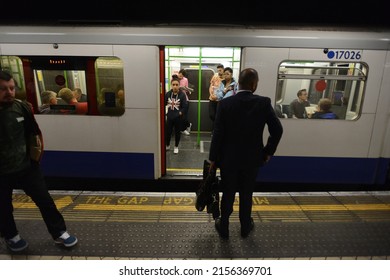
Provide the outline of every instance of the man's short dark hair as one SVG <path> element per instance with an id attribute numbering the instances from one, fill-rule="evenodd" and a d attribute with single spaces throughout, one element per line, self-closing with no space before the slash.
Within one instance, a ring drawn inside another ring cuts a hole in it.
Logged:
<path id="1" fill-rule="evenodd" d="M 223 68 L 224 70 L 224 65 L 223 64 L 219 64 L 218 63 L 217 68 Z"/>
<path id="2" fill-rule="evenodd" d="M 4 70 L 0 70 L 0 80 L 9 81 L 14 77 L 9 73 L 10 72 Z"/>
<path id="3" fill-rule="evenodd" d="M 300 89 L 297 93 L 297 95 L 298 97 L 302 95 L 303 92 L 307 92 L 307 90 L 305 89 Z"/>

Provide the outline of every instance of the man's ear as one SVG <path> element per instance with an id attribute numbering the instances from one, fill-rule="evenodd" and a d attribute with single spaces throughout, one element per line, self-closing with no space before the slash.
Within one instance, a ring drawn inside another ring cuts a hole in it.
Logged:
<path id="1" fill-rule="evenodd" d="M 253 94 L 255 91 L 256 91 L 258 82 L 253 82 L 251 87 L 252 91 Z"/>

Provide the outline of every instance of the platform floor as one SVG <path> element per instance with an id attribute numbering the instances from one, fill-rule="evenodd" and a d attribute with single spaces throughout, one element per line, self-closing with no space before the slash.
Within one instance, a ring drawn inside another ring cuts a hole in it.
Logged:
<path id="1" fill-rule="evenodd" d="M 188 178 L 188 176 L 195 176 L 201 178 L 203 170 L 203 164 L 204 160 L 208 158 L 211 141 L 211 134 L 208 132 L 197 133 L 196 131 L 192 131 L 190 135 L 186 135 L 182 134 L 179 146 L 179 153 L 174 155 L 173 151 L 174 141 L 174 136 L 172 136 L 171 143 L 171 149 L 166 152 L 167 175 L 168 177 L 172 176 L 177 177 L 184 176 Z"/>
<path id="2" fill-rule="evenodd" d="M 215 230 L 212 215 L 195 209 L 195 193 L 129 193 L 52 191 L 53 198 L 66 220 L 70 232 L 79 238 L 79 242 L 74 248 L 66 249 L 55 245 L 47 231 L 36 205 L 23 192 L 15 191 L 14 198 L 15 216 L 20 233 L 31 244 L 27 250 L 17 254 L 9 252 L 2 241 L 0 245 L 0 259 L 178 259 L 373 259 L 390 260 L 390 191 L 378 192 L 266 193 L 256 193 L 253 199 L 253 216 L 255 223 L 255 230 L 245 239 L 240 236 L 237 202 L 231 219 L 230 236 L 228 240 L 221 240 Z"/>

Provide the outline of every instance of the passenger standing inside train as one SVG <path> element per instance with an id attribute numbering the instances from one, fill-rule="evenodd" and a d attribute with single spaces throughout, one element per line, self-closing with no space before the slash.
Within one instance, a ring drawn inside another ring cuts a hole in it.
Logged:
<path id="1" fill-rule="evenodd" d="M 186 128 L 182 131 L 182 134 L 187 135 L 187 136 L 191 134 L 190 133 L 192 125 L 188 120 L 189 101 L 189 96 L 191 93 L 191 89 L 189 87 L 187 75 L 185 69 L 180 69 L 180 70 L 177 75 L 179 79 L 180 83 L 180 90 L 184 92 L 186 94 L 187 104 L 187 108 L 185 113 L 184 111 L 184 126 L 182 127 Z"/>
<path id="2" fill-rule="evenodd" d="M 224 67 L 222 64 L 218 64 L 217 67 L 217 71 L 213 76 L 211 79 L 210 83 L 209 92 L 209 116 L 212 122 L 212 132 L 214 128 L 215 115 L 216 115 L 218 101 L 217 92 L 223 79 L 224 79 L 223 72 L 224 74 Z"/>
<path id="3" fill-rule="evenodd" d="M 14 188 L 22 188 L 28 196 L 30 196 L 39 209 L 47 228 L 55 243 L 68 247 L 74 246 L 78 241 L 76 237 L 69 234 L 63 217 L 57 208 L 47 189 L 40 167 L 40 151 L 43 147 L 42 142 L 42 134 L 32 112 L 30 104 L 21 101 L 15 98 L 15 82 L 11 74 L 4 71 L 0 71 L 0 234 L 5 239 L 7 247 L 14 252 L 22 251 L 28 247 L 28 242 L 20 236 L 16 226 L 13 214 L 12 196 Z M 31 148 L 30 139 L 34 139 L 35 149 Z"/>
<path id="4" fill-rule="evenodd" d="M 306 113 L 305 108 L 310 106 L 310 102 L 308 100 L 308 93 L 306 89 L 300 89 L 297 93 L 297 99 L 294 99 L 290 104 L 290 108 L 289 117 L 296 118 L 305 118 L 307 117 Z"/>
<path id="5" fill-rule="evenodd" d="M 223 79 L 218 90 L 217 91 L 217 96 L 218 100 L 222 100 L 223 99 L 231 96 L 235 94 L 235 90 L 236 82 L 233 77 L 233 69 L 229 67 L 225 67 L 227 68 L 224 68 L 224 81 Z"/>
<path id="6" fill-rule="evenodd" d="M 219 102 L 216 116 L 214 132 L 211 144 L 209 158 L 211 163 L 210 170 L 220 167 L 222 192 L 221 207 L 221 217 L 216 219 L 215 226 L 221 238 L 229 238 L 229 218 L 233 211 L 236 191 L 239 191 L 239 218 L 241 226 L 241 236 L 246 238 L 254 227 L 254 222 L 251 216 L 252 208 L 252 198 L 259 167 L 267 163 L 276 150 L 283 133 L 283 128 L 271 104 L 270 98 L 254 94 L 257 88 L 259 79 L 257 71 L 251 68 L 242 70 L 239 76 L 238 90 L 236 94 Z M 268 128 L 269 136 L 266 145 L 263 144 L 263 132 L 266 124 Z"/>
<path id="7" fill-rule="evenodd" d="M 166 131 L 165 136 L 166 150 L 170 150 L 170 146 L 171 136 L 174 129 L 175 132 L 175 139 L 174 154 L 178 154 L 179 150 L 178 146 L 179 146 L 181 135 L 181 131 L 183 130 L 184 116 L 186 110 L 187 104 L 186 94 L 180 90 L 180 80 L 174 77 L 171 81 L 171 90 L 165 94 L 165 105 L 167 109 L 166 114 L 167 115 L 166 122 Z"/>

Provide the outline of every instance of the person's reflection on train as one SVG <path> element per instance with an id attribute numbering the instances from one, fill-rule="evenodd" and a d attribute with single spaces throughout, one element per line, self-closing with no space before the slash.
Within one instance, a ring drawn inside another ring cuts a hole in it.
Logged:
<path id="1" fill-rule="evenodd" d="M 124 108 L 125 106 L 125 97 L 124 86 L 121 82 L 116 88 L 116 92 L 115 97 L 117 106 Z"/>
<path id="2" fill-rule="evenodd" d="M 78 102 L 71 89 L 67 88 L 63 88 L 59 91 L 58 95 L 67 105 L 74 105 L 74 107 L 72 106 L 72 108 L 68 109 L 61 109 L 60 112 L 64 114 L 86 114 L 88 110 L 87 103 L 85 102 Z"/>
<path id="3" fill-rule="evenodd" d="M 117 90 L 117 92 L 114 92 L 114 90 L 110 88 L 102 88 L 101 91 L 101 95 L 103 99 L 102 103 L 98 106 L 98 109 L 101 115 L 116 116 L 120 116 L 124 114 L 125 113 L 124 100 L 124 90 L 122 89 Z"/>
<path id="4" fill-rule="evenodd" d="M 290 107 L 289 111 L 290 115 L 289 117 L 294 118 L 298 118 L 302 119 L 307 117 L 306 114 L 305 107 L 309 107 L 310 106 L 310 102 L 308 100 L 308 93 L 306 89 L 300 89 L 297 93 L 297 99 L 295 99 L 290 103 Z"/>
<path id="5" fill-rule="evenodd" d="M 46 91 L 43 91 L 41 94 L 42 105 L 40 106 L 39 106 L 38 110 L 40 114 L 51 114 L 56 112 L 50 108 L 50 105 L 56 105 L 57 103 L 57 93 L 53 91 L 48 91 L 50 90 Z"/>
<path id="6" fill-rule="evenodd" d="M 331 111 L 332 103 L 330 99 L 326 98 L 321 98 L 317 106 L 317 111 L 311 116 L 309 117 L 312 119 L 338 119 L 338 116 L 334 113 Z"/>
<path id="7" fill-rule="evenodd" d="M 124 97 L 125 93 L 124 94 L 124 89 L 119 89 L 117 92 L 118 101 L 118 105 L 122 107 L 126 106 L 125 105 L 124 101 Z"/>
<path id="8" fill-rule="evenodd" d="M 183 116 L 187 106 L 187 101 L 186 94 L 180 90 L 180 84 L 179 79 L 173 78 L 171 81 L 171 90 L 165 94 L 166 118 L 166 129 L 165 138 L 166 150 L 170 150 L 171 135 L 174 129 L 175 133 L 175 139 L 174 154 L 178 154 L 179 150 L 178 146 L 179 146 L 181 136 L 181 132 L 183 129 L 183 124 L 184 120 Z"/>

